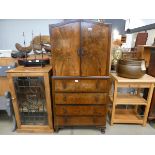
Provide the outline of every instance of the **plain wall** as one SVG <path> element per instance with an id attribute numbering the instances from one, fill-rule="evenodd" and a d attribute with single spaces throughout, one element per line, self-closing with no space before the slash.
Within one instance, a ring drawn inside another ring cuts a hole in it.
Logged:
<path id="1" fill-rule="evenodd" d="M 23 31 L 25 34 L 25 38 L 27 47 L 29 45 L 31 40 L 32 40 L 32 30 L 34 34 L 34 36 L 40 35 L 41 32 L 41 35 L 49 35 L 49 24 L 53 24 L 58 23 L 63 21 L 62 19 L 56 20 L 58 19 L 0 19 L 0 50 L 16 50 L 15 45 L 15 43 L 21 43 L 19 44 L 23 45 L 23 39 L 24 41 L 23 35 Z M 121 19 L 105 19 L 104 22 L 107 23 L 111 23 L 112 25 L 112 30 L 115 29 L 117 29 L 121 35 L 122 34 L 124 33 L 125 25 L 125 20 Z"/>
<path id="2" fill-rule="evenodd" d="M 48 19 L 1 19 L 0 22 L 0 50 L 15 50 L 15 43 L 21 43 L 19 44 L 23 45 L 23 31 L 25 34 L 25 38 L 27 47 L 29 45 L 31 40 L 32 40 L 32 30 L 34 34 L 34 36 L 40 35 L 41 32 L 41 35 L 49 35 L 49 24 L 53 24 L 58 23 L 64 20 Z"/>
<path id="3" fill-rule="evenodd" d="M 125 32 L 125 25 L 126 21 L 122 19 L 105 19 L 105 21 L 104 19 L 105 23 L 111 23 L 112 25 L 112 30 L 117 29 L 118 30 L 120 35 L 124 34 Z"/>

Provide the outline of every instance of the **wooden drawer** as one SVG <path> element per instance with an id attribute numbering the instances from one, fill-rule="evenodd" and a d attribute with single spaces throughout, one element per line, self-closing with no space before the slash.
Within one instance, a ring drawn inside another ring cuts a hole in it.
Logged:
<path id="1" fill-rule="evenodd" d="M 106 104 L 107 102 L 107 97 L 108 99 L 107 93 L 56 93 L 55 96 L 55 104 Z"/>
<path id="2" fill-rule="evenodd" d="M 89 106 L 72 106 L 68 105 L 70 106 L 63 105 L 65 106 L 59 105 L 58 104 L 55 108 L 55 112 L 58 117 L 58 115 L 61 116 L 74 116 L 72 115 L 77 116 L 94 116 L 92 115 L 98 116 L 102 116 L 106 115 L 106 105 L 103 105 L 99 106 L 101 105 L 97 106 L 99 105 Z"/>
<path id="3" fill-rule="evenodd" d="M 55 82 L 55 91 L 72 92 L 108 92 L 109 88 L 108 90 L 108 82 L 107 78 L 106 80 L 83 80 L 79 79 L 81 80 L 54 80 Z"/>
<path id="4" fill-rule="evenodd" d="M 58 126 L 87 126 L 96 125 L 105 126 L 106 122 L 106 117 L 102 116 L 104 117 L 56 117 L 56 120 L 55 125 Z"/>

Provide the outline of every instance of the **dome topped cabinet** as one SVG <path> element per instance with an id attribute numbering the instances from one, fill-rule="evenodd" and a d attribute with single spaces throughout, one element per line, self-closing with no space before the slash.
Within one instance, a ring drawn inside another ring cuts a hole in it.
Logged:
<path id="1" fill-rule="evenodd" d="M 109 63 L 110 55 L 111 33 L 111 29 L 110 25 L 99 22 L 95 22 L 90 20 L 72 20 L 53 25 L 50 25 L 50 34 L 52 49 L 52 67 L 53 65 L 52 89 L 54 109 L 54 126 L 55 130 L 65 127 L 96 127 L 100 129 L 104 132 L 106 124 L 106 107 L 109 100 L 108 98 L 109 84 Z"/>

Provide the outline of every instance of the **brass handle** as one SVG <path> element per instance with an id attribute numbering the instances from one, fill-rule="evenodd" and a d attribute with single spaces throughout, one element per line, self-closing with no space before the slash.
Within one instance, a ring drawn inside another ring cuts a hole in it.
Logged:
<path id="1" fill-rule="evenodd" d="M 67 86 L 65 81 L 63 81 L 62 84 L 64 89 L 66 89 Z"/>
<path id="2" fill-rule="evenodd" d="M 96 83 L 96 89 L 99 89 L 99 80 L 97 80 Z"/>
<path id="3" fill-rule="evenodd" d="M 100 111 L 99 113 L 95 108 L 94 110 L 94 114 L 97 115 L 101 115 Z"/>
<path id="4" fill-rule="evenodd" d="M 96 103 L 98 103 L 99 99 L 98 95 L 97 97 L 96 95 L 95 98 Z"/>
<path id="5" fill-rule="evenodd" d="M 67 97 L 65 95 L 63 98 L 64 103 L 65 102 L 67 101 Z"/>
<path id="6" fill-rule="evenodd" d="M 83 56 L 84 55 L 84 51 L 81 47 L 81 55 Z"/>
<path id="7" fill-rule="evenodd" d="M 80 56 L 80 48 L 78 48 L 77 51 L 78 56 Z"/>
<path id="8" fill-rule="evenodd" d="M 63 109 L 63 113 L 66 114 L 67 114 L 67 110 L 65 109 Z"/>

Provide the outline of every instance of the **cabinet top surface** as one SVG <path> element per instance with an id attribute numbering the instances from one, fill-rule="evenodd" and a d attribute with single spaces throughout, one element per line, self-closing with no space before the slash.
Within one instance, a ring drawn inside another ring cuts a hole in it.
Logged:
<path id="1" fill-rule="evenodd" d="M 136 47 L 140 47 L 151 48 L 155 48 L 155 46 L 143 45 L 139 45 Z"/>
<path id="2" fill-rule="evenodd" d="M 142 77 L 138 79 L 131 79 L 120 77 L 116 74 L 118 73 L 110 73 L 110 76 L 116 80 L 118 81 L 116 82 L 120 82 L 133 83 L 155 83 L 155 78 L 151 76 L 146 74 Z"/>
<path id="3" fill-rule="evenodd" d="M 52 68 L 52 66 L 38 67 L 30 67 L 18 66 L 17 68 L 11 69 L 6 72 L 9 73 L 48 73 Z"/>

